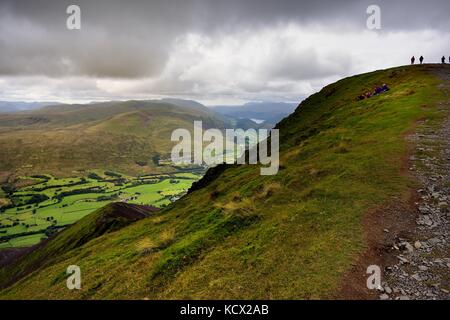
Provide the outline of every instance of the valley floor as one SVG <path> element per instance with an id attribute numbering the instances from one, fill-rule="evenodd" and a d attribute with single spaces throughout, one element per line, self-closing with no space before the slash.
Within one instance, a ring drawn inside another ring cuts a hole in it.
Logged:
<path id="1" fill-rule="evenodd" d="M 5 200 L 9 201 L 8 207 L 0 207 L 0 249 L 28 247 L 36 244 L 56 232 L 74 223 L 98 209 L 112 202 L 123 202 L 156 207 L 160 208 L 166 206 L 186 193 L 192 183 L 201 177 L 201 173 L 194 171 L 134 177 L 118 174 L 114 177 L 109 176 L 84 177 L 58 178 L 48 175 L 42 175 L 38 177 L 21 177 L 16 182 L 17 186 L 24 182 L 24 187 L 15 187 Z"/>

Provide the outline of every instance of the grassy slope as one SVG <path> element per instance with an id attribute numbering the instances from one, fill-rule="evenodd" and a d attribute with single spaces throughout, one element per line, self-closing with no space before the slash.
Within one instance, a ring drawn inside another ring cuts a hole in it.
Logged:
<path id="1" fill-rule="evenodd" d="M 177 128 L 192 128 L 194 120 L 202 120 L 205 127 L 225 128 L 225 122 L 205 107 L 193 109 L 180 107 L 167 103 L 151 101 L 128 101 L 113 103 L 101 103 L 88 105 L 54 106 L 31 112 L 0 115 L 0 174 L 5 172 L 23 175 L 50 173 L 60 176 L 73 176 L 75 171 L 94 169 L 110 169 L 132 174 L 151 172 L 159 173 L 151 159 L 157 153 L 167 156 L 174 144 L 170 140 L 171 132 Z M 149 167 L 140 167 L 135 161 L 146 161 Z"/>
<path id="2" fill-rule="evenodd" d="M 31 253 L 26 260 L 19 261 L 19 263 L 3 268 L 0 272 L 0 287 L 17 277 L 26 274 L 32 269 L 45 264 L 50 264 L 61 257 L 66 253 L 78 248 L 91 240 L 124 227 L 129 224 L 143 218 L 153 214 L 154 209 L 147 207 L 121 203 L 113 203 L 105 206 L 82 219 L 77 223 L 58 234 L 52 240 L 43 242 L 38 245 L 39 249 Z"/>
<path id="3" fill-rule="evenodd" d="M 58 262 L 36 272 L 1 293 L 0 298 L 259 298 L 324 298 L 335 291 L 341 278 L 364 247 L 361 219 L 367 211 L 394 197 L 406 197 L 411 182 L 401 174 L 403 157 L 406 152 L 405 133 L 412 129 L 417 119 L 434 117 L 434 103 L 445 98 L 437 88 L 440 80 L 433 76 L 433 69 L 441 66 L 415 66 L 379 71 L 345 79 L 329 86 L 304 101 L 295 113 L 279 124 L 281 136 L 281 169 L 277 176 L 260 176 L 258 166 L 235 166 L 218 173 L 219 177 L 200 189 L 188 195 L 167 209 L 118 231 L 93 240 L 78 249 L 65 254 Z M 61 275 L 69 264 L 78 264 L 82 271 L 82 291 L 68 291 Z M 355 102 L 355 96 L 385 82 L 391 86 L 391 91 L 365 101 Z"/>

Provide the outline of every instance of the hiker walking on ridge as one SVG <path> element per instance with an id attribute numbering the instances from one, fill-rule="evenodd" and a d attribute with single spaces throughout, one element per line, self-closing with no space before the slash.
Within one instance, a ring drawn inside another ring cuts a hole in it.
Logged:
<path id="1" fill-rule="evenodd" d="M 421 55 L 419 59 L 420 63 L 421 64 L 422 64 L 424 59 L 423 55 L 422 57 Z"/>
<path id="2" fill-rule="evenodd" d="M 414 55 L 411 59 L 411 64 L 414 64 L 415 63 L 415 59 Z"/>
<path id="3" fill-rule="evenodd" d="M 445 56 L 442 56 L 441 60 L 443 65 L 444 63 L 445 65 L 445 58 L 446 60 Z M 449 56 L 449 58 L 450 58 L 450 57 Z"/>

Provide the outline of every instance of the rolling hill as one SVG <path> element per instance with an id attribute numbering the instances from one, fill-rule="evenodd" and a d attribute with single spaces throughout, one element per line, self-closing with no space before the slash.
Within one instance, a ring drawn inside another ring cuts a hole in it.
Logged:
<path id="1" fill-rule="evenodd" d="M 171 132 L 177 128 L 192 129 L 194 120 L 202 120 L 204 127 L 227 128 L 232 126 L 230 120 L 197 103 L 175 99 L 170 100 L 109 102 L 80 105 L 60 105 L 44 107 L 38 110 L 5 114 L 0 114 L 0 177 L 8 177 L 11 173 L 17 176 L 47 173 L 59 176 L 71 176 L 90 169 L 109 169 L 131 174 L 158 172 L 162 171 L 152 159 L 156 155 L 163 157 L 169 155 L 173 144 L 170 140 Z"/>
<path id="2" fill-rule="evenodd" d="M 178 299 L 314 299 L 334 297 L 358 258 L 366 248 L 364 219 L 388 202 L 408 199 L 410 187 L 415 184 L 404 171 L 404 159 L 408 152 L 407 133 L 413 131 L 418 120 L 440 121 L 435 106 L 449 98 L 439 89 L 445 80 L 439 75 L 450 72 L 450 66 L 424 65 L 394 68 L 350 77 L 327 86 L 301 103 L 291 115 L 277 124 L 280 134 L 280 172 L 274 176 L 259 176 L 259 167 L 254 165 L 222 165 L 213 169 L 182 198 L 167 208 L 113 232 L 103 235 L 72 249 L 68 228 L 49 241 L 47 246 L 24 256 L 0 272 L 3 282 L 17 274 L 17 270 L 30 269 L 34 271 L 0 292 L 1 299 Z M 65 280 L 65 269 L 72 264 L 80 266 L 82 274 L 82 290 L 67 290 Z M 355 97 L 385 82 L 392 88 L 381 95 L 360 101 Z M 61 256 L 56 248 L 57 258 L 44 265 L 35 267 L 35 257 L 45 254 L 52 255 L 51 247 L 68 248 Z M 80 222 L 71 229 L 82 227 Z"/>

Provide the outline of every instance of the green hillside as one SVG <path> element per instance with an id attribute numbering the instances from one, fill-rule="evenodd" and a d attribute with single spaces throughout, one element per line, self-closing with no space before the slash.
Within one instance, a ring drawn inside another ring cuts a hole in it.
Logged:
<path id="1" fill-rule="evenodd" d="M 66 105 L 50 106 L 39 110 L 0 115 L 0 182 L 12 174 L 18 176 L 23 175 L 52 174 L 56 176 L 78 176 L 87 170 L 100 169 L 109 169 L 134 175 L 138 174 L 168 172 L 170 168 L 159 168 L 152 158 L 156 155 L 166 158 L 173 146 L 170 137 L 173 130 L 177 128 L 192 128 L 194 120 L 202 120 L 205 127 L 224 128 L 229 127 L 228 120 L 214 113 L 202 105 L 175 105 L 176 100 L 171 103 L 162 101 L 141 101 L 109 102 L 84 105 Z"/>
<path id="2" fill-rule="evenodd" d="M 303 299 L 326 298 L 336 293 L 344 276 L 365 247 L 362 218 L 374 209 L 395 198 L 406 198 L 413 183 L 403 172 L 403 160 L 407 153 L 406 133 L 411 132 L 419 119 L 439 120 L 434 106 L 447 98 L 438 87 L 444 80 L 438 76 L 443 72 L 450 73 L 450 66 L 424 65 L 395 68 L 351 77 L 330 85 L 303 101 L 293 114 L 279 123 L 280 135 L 280 172 L 274 176 L 261 176 L 257 165 L 221 166 L 209 172 L 193 191 L 165 209 L 121 229 L 96 238 L 74 249 L 68 233 L 77 228 L 90 228 L 79 223 L 62 232 L 45 247 L 37 250 L 0 272 L 3 283 L 16 275 L 18 269 L 30 268 L 34 271 L 0 293 L 0 298 L 39 299 L 172 299 L 179 298 L 202 299 Z M 68 265 L 79 265 L 82 273 L 82 289 L 70 291 L 66 288 L 65 271 Z M 389 84 L 390 91 L 363 101 L 357 101 L 356 96 L 384 83 Z M 35 265 L 36 256 L 58 256 L 45 265 Z M 64 255 L 57 249 L 52 253 L 52 247 L 66 248 Z"/>
<path id="3" fill-rule="evenodd" d="M 52 239 L 43 242 L 38 245 L 39 249 L 30 254 L 24 262 L 4 268 L 0 272 L 0 282 L 2 286 L 20 277 L 25 275 L 35 268 L 43 265 L 47 265 L 56 260 L 71 250 L 78 248 L 91 240 L 113 231 L 117 230 L 138 220 L 149 216 L 157 210 L 154 208 L 121 203 L 109 204 L 94 212 L 77 223 L 58 234 Z M 7 274 L 7 278 L 3 276 Z"/>

